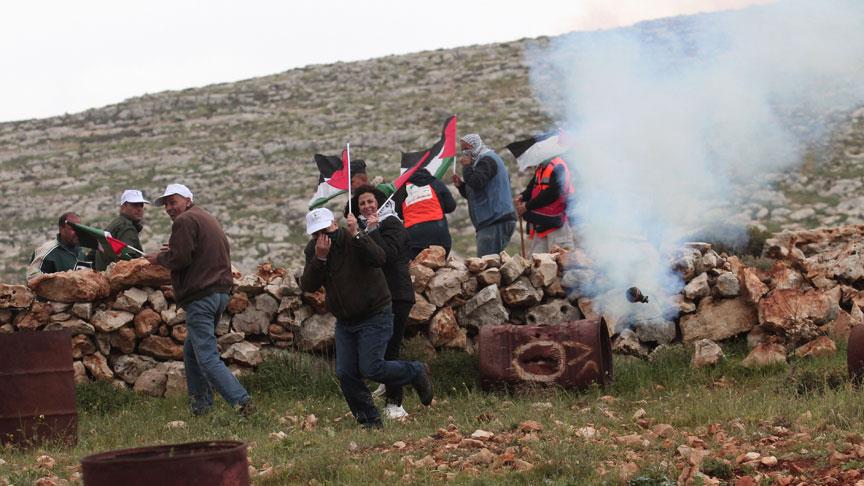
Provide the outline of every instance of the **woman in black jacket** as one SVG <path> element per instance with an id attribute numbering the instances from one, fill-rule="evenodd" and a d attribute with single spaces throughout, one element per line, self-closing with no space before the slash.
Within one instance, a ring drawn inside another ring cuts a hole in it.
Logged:
<path id="1" fill-rule="evenodd" d="M 415 296 L 409 270 L 410 253 L 409 246 L 409 236 L 401 221 L 393 209 L 393 202 L 388 203 L 379 213 L 379 209 L 386 199 L 384 193 L 371 185 L 363 185 L 354 190 L 352 201 L 352 211 L 369 236 L 383 249 L 386 255 L 386 262 L 382 268 L 391 295 L 394 318 L 392 335 L 388 343 L 384 360 L 398 360 L 402 341 L 408 316 L 415 301 Z M 387 403 L 384 410 L 384 415 L 390 418 L 399 418 L 407 415 L 402 405 L 403 392 L 401 387 L 387 386 L 386 391 Z"/>

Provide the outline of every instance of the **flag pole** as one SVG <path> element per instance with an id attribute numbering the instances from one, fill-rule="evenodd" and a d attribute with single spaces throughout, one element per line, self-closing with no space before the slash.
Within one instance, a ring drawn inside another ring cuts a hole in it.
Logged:
<path id="1" fill-rule="evenodd" d="M 351 177 L 350 164 L 351 160 L 350 153 L 350 143 L 346 143 L 347 163 L 348 191 L 347 189 L 348 197 L 348 213 L 352 214 L 352 207 Z"/>
<path id="2" fill-rule="evenodd" d="M 523 223 L 523 219 L 521 215 L 519 215 L 518 218 L 520 238 L 521 249 L 520 253 L 521 253 L 522 258 L 526 258 L 525 247 L 524 236 Z"/>
<path id="3" fill-rule="evenodd" d="M 128 245 L 124 248 L 127 248 L 139 254 L 139 255 L 144 256 L 145 254 L 143 251 L 131 246 L 132 245 Z"/>

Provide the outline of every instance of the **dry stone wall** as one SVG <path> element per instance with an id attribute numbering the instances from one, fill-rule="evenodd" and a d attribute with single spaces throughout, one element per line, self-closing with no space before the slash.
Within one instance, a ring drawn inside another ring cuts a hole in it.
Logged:
<path id="1" fill-rule="evenodd" d="M 603 317 L 613 337 L 613 351 L 648 358 L 654 349 L 678 342 L 694 347 L 694 367 L 713 364 L 723 357 L 717 342 L 746 333 L 753 351 L 744 363 L 755 366 L 786 361 L 793 354 L 801 358 L 835 352 L 835 339 L 846 339 L 852 327 L 864 321 L 864 273 L 858 258 L 864 226 L 781 234 L 767 243 L 765 252 L 778 258 L 768 271 L 746 266 L 737 257 L 718 254 L 706 243 L 687 244 L 669 262 L 686 285 L 669 303 L 678 308 L 678 319 L 658 317 L 636 302 L 624 316 L 602 310 L 591 297 L 578 294 L 580 279 L 594 278 L 590 259 L 579 250 L 535 255 L 528 259 L 504 253 L 477 258 L 446 258 L 442 247 L 430 247 L 411 262 L 410 271 L 417 301 L 409 316 L 409 325 L 419 328 L 432 346 L 473 352 L 479 327 L 503 323 L 545 325 L 578 319 Z M 78 271 L 45 275 L 25 286 L 0 284 L 0 332 L 71 330 L 76 381 L 104 380 L 154 396 L 184 392 L 183 345 L 186 337 L 185 312 L 175 304 L 168 271 L 141 259 L 115 263 L 106 272 Z M 336 317 L 326 311 L 324 290 L 304 294 L 297 284 L 298 272 L 263 264 L 253 274 L 235 274 L 234 288 L 225 313 L 215 330 L 220 353 L 237 374 L 258 366 L 267 353 L 280 348 L 318 353 L 333 348 Z"/>

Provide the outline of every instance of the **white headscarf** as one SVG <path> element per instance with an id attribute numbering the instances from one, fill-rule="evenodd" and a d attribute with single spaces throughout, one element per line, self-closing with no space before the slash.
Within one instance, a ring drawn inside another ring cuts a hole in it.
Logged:
<path id="1" fill-rule="evenodd" d="M 471 146 L 471 154 L 472 160 L 476 161 L 484 152 L 492 150 L 483 143 L 481 138 L 480 138 L 479 134 L 467 134 L 459 140 L 466 143 Z"/>

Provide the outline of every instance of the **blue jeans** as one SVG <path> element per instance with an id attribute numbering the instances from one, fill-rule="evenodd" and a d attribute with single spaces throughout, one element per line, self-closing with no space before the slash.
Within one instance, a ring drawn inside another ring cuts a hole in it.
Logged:
<path id="1" fill-rule="evenodd" d="M 187 315 L 186 319 L 187 335 L 184 345 L 184 363 L 188 390 L 193 412 L 198 413 L 206 412 L 213 404 L 212 390 L 215 389 L 232 406 L 244 403 L 250 398 L 245 389 L 222 361 L 218 353 L 215 332 L 215 328 L 228 303 L 229 295 L 222 293 L 215 293 L 191 302 L 185 308 Z"/>
<path id="2" fill-rule="evenodd" d="M 509 242 L 516 226 L 516 222 L 512 220 L 498 222 L 476 231 L 477 257 L 494 254 L 498 254 L 505 249 Z"/>
<path id="3" fill-rule="evenodd" d="M 363 379 L 367 378 L 384 384 L 388 387 L 409 384 L 423 372 L 422 363 L 411 361 L 385 361 L 384 354 L 393 331 L 393 315 L 390 305 L 380 312 L 361 320 L 351 321 L 337 320 L 335 333 L 336 347 L 336 372 L 343 394 L 352 413 L 359 423 L 366 425 L 381 423 L 379 412 L 374 404 L 371 394 Z"/>

